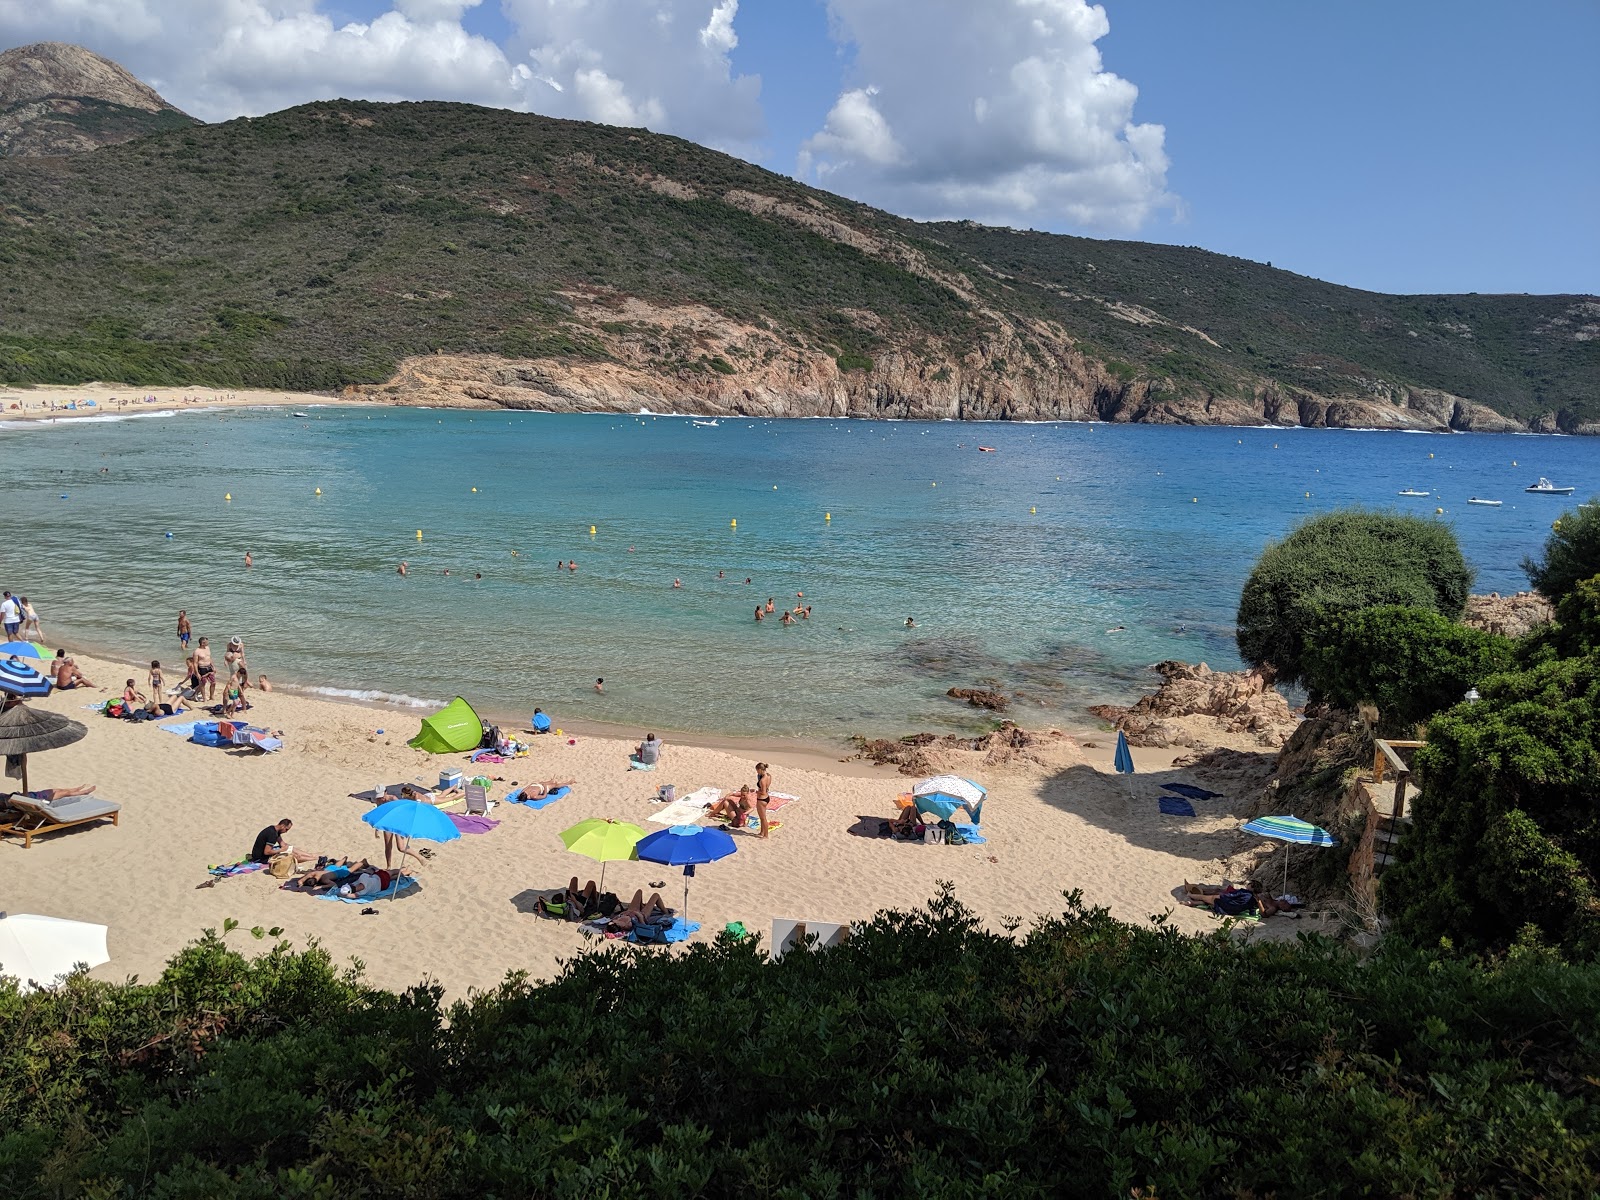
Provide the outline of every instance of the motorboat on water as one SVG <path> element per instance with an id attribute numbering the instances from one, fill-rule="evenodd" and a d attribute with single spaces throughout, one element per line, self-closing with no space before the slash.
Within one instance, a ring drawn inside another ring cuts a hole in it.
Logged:
<path id="1" fill-rule="evenodd" d="M 987 446 L 981 446 L 977 447 L 980 452 L 996 452 L 996 448 Z"/>
<path id="2" fill-rule="evenodd" d="M 1499 500 L 1485 499 L 1472 497 L 1466 502 L 1470 504 L 1484 506 L 1502 506 L 1503 502 Z"/>
<path id="3" fill-rule="evenodd" d="M 718 421 L 714 419 L 706 421 L 696 419 L 691 422 L 694 426 L 714 428 L 718 427 Z"/>
<path id="4" fill-rule="evenodd" d="M 1545 477 L 1540 477 L 1536 483 L 1526 488 L 1526 492 L 1530 493 L 1556 495 L 1571 495 L 1575 490 L 1574 486 L 1559 487 L 1555 485 Z"/>
<path id="5" fill-rule="evenodd" d="M 298 418 L 309 419 L 309 413 L 295 411 L 290 415 L 294 418 Z"/>
<path id="6" fill-rule="evenodd" d="M 1426 497 L 1430 495 L 1428 491 L 1409 488 L 1408 489 L 1400 490 L 1397 494 L 1401 496 L 1412 497 Z"/>

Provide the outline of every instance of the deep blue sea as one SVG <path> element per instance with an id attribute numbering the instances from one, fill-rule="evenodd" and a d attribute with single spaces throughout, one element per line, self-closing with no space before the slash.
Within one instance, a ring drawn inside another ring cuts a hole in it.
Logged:
<path id="1" fill-rule="evenodd" d="M 52 642 L 181 664 L 173 629 L 180 606 L 216 645 L 242 635 L 253 667 L 289 684 L 442 701 L 460 692 L 489 709 L 714 732 L 824 736 L 971 726 L 977 715 L 944 691 L 991 681 L 1019 695 L 1022 721 L 1073 720 L 1091 703 L 1126 698 L 1149 685 L 1149 665 L 1166 657 L 1236 667 L 1232 625 L 1240 587 L 1259 550 L 1308 514 L 1355 503 L 1439 516 L 1456 531 L 1485 591 L 1525 587 L 1519 564 L 1571 502 L 1522 492 L 1539 475 L 1579 487 L 1578 500 L 1600 490 L 1600 440 L 1558 437 L 1138 426 L 727 420 L 709 429 L 684 418 L 317 407 L 301 420 L 286 410 L 224 410 L 0 428 L 6 534 L 0 541 L 0 585 L 31 596 Z M 769 596 L 792 608 L 800 591 L 813 615 L 789 627 L 752 617 Z M 1504 500 L 1499 510 L 1466 505 L 1472 495 Z"/>

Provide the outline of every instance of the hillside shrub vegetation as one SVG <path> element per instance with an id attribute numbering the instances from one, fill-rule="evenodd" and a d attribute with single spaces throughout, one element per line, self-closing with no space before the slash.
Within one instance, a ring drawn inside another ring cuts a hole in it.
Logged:
<path id="1" fill-rule="evenodd" d="M 1304 680 L 1317 697 L 1351 712 L 1364 702 L 1376 705 L 1380 714 L 1380 732 L 1408 736 L 1416 725 L 1462 701 L 1464 694 L 1490 675 L 1512 666 L 1514 642 L 1490 632 L 1465 627 L 1434 611 L 1396 606 L 1380 606 L 1336 614 L 1309 632 Z"/>
<path id="2" fill-rule="evenodd" d="M 1453 620 L 1463 613 L 1472 578 L 1452 531 L 1441 523 L 1410 515 L 1349 509 L 1309 518 L 1280 542 L 1269 544 L 1255 564 L 1242 590 L 1237 619 L 1237 641 L 1241 657 L 1253 665 L 1270 665 L 1284 682 L 1304 682 L 1308 668 L 1307 650 L 1310 639 L 1335 617 L 1371 607 L 1399 606 L 1436 613 Z"/>
<path id="3" fill-rule="evenodd" d="M 1583 581 L 1600 575 L 1600 496 L 1595 501 L 1564 513 L 1555 521 L 1539 558 L 1526 557 L 1522 565 L 1533 587 L 1553 603 L 1558 603 L 1567 596 Z"/>
<path id="4" fill-rule="evenodd" d="M 922 911 L 878 914 L 841 947 L 768 961 L 753 942 L 724 938 L 673 953 L 586 953 L 541 987 L 514 976 L 499 988 L 445 1008 L 435 987 L 392 994 L 367 988 L 317 949 L 245 959 L 212 934 L 177 956 L 159 981 L 115 986 L 78 977 L 61 990 L 25 996 L 0 986 L 0 1192 L 15 1200 L 49 1196 L 456 1197 L 1005 1195 L 1028 1196 L 1352 1196 L 1376 1194 L 1585 1197 L 1600 1189 L 1592 1079 L 1600 1072 L 1600 969 L 1526 955 L 1486 966 L 1395 947 L 1367 961 L 1321 938 L 1257 945 L 1121 924 L 1069 897 L 1064 912 L 1014 939 L 990 932 L 945 892 Z"/>

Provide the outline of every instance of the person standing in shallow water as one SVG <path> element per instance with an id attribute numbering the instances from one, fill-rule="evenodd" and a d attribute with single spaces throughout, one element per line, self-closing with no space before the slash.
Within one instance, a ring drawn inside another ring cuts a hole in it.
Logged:
<path id="1" fill-rule="evenodd" d="M 758 604 L 755 608 L 755 621 L 758 623 L 762 622 L 764 618 L 764 609 Z"/>
<path id="2" fill-rule="evenodd" d="M 183 649 L 187 652 L 192 634 L 191 626 L 185 610 L 180 610 L 177 619 L 177 636 Z"/>

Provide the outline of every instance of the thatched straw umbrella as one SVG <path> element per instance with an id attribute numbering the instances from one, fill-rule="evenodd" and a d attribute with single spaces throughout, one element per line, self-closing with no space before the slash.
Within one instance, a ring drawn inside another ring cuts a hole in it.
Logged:
<path id="1" fill-rule="evenodd" d="M 19 702 L 0 712 L 0 754 L 6 757 L 8 771 L 14 758 L 20 768 L 23 792 L 28 790 L 27 755 L 63 747 L 74 743 L 87 736 L 87 726 L 77 721 L 54 713 L 32 710 Z"/>

